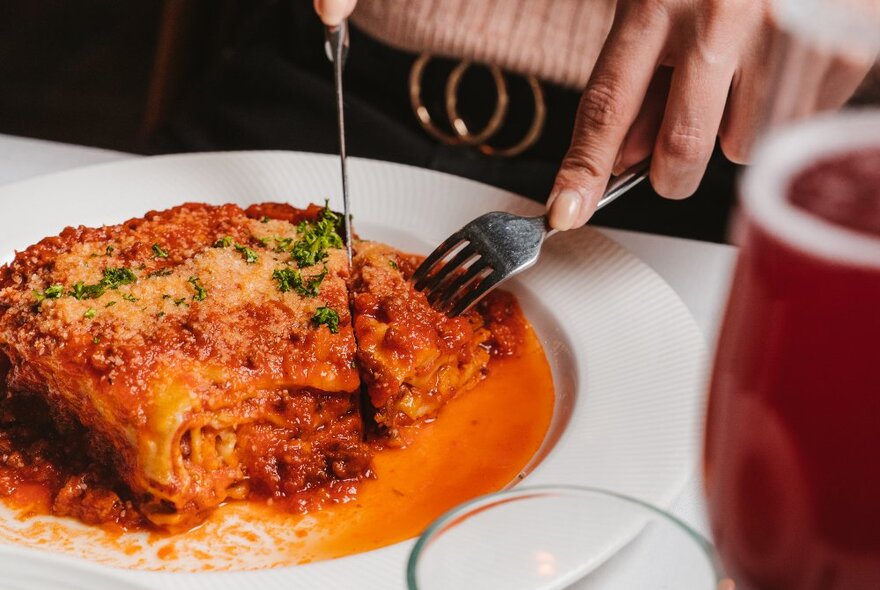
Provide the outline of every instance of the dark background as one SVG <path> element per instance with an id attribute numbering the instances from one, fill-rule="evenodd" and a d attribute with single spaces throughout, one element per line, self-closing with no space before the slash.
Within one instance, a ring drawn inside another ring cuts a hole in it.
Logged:
<path id="1" fill-rule="evenodd" d="M 322 54 L 322 30 L 307 0 L 3 0 L 0 4 L 0 132 L 145 154 L 226 149 L 290 149 L 325 152 L 335 151 L 335 124 L 329 66 Z M 543 200 L 568 140 L 568 123 L 576 107 L 577 93 L 547 87 L 551 115 L 538 156 L 500 160 L 434 143 L 419 128 L 406 101 L 406 79 L 413 56 L 391 51 L 360 35 L 352 37 L 352 52 L 346 69 L 350 154 L 403 162 L 474 178 Z M 598 224 L 713 241 L 724 241 L 737 170 L 716 153 L 699 194 L 683 202 L 668 201 L 654 195 L 647 183 L 596 216 Z"/>

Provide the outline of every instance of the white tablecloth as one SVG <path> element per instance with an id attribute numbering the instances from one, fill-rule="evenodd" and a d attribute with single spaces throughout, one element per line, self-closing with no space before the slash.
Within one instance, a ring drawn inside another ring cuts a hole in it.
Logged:
<path id="1" fill-rule="evenodd" d="M 714 343 L 735 256 L 735 249 L 728 246 L 604 228 L 605 233 L 648 264 L 671 285 L 691 311 L 711 347 Z M 0 185 L 35 176 L 86 165 L 134 157 L 129 154 L 16 137 L 0 135 Z M 652 573 L 670 561 L 681 549 L 674 544 L 662 543 L 646 534 L 627 547 L 606 564 L 590 581 L 576 586 L 593 590 L 621 590 L 654 589 Z M 700 488 L 698 465 L 694 465 L 694 474 L 671 512 L 708 536 L 704 504 Z M 670 587 L 691 590 L 679 585 Z"/>

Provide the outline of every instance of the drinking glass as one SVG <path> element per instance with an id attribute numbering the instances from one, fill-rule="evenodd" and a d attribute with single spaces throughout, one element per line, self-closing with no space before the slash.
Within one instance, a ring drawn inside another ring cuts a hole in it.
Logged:
<path id="1" fill-rule="evenodd" d="M 704 462 L 704 477 L 713 537 L 726 569 L 741 590 L 880 589 L 880 109 L 851 109 L 807 119 L 821 100 L 815 78 L 866 69 L 880 50 L 880 3 L 875 0 L 777 0 L 774 6 L 777 23 L 787 31 L 768 55 L 777 73 L 767 92 L 764 134 L 740 186 L 742 210 L 736 231 L 741 249 L 714 365 L 708 410 Z"/>
<path id="2" fill-rule="evenodd" d="M 536 590 L 608 588 L 606 574 L 600 565 L 639 535 L 647 543 L 631 549 L 642 551 L 641 558 L 655 562 L 649 587 L 643 581 L 615 578 L 615 587 L 662 588 L 680 588 L 690 590 L 715 590 L 722 575 L 711 543 L 674 516 L 632 497 L 596 488 L 569 486 L 526 486 L 487 495 L 459 506 L 441 517 L 426 530 L 411 552 L 407 570 L 407 579 L 409 590 L 483 590 L 493 588 L 509 590 Z M 671 545 L 678 549 L 672 556 L 665 552 L 662 557 L 643 554 Z"/>
<path id="3" fill-rule="evenodd" d="M 732 578 L 744 589 L 880 589 L 880 110 L 819 118 L 771 137 L 757 150 L 756 163 L 747 173 L 742 186 L 745 230 L 712 378 L 705 450 L 705 483 L 715 543 Z"/>

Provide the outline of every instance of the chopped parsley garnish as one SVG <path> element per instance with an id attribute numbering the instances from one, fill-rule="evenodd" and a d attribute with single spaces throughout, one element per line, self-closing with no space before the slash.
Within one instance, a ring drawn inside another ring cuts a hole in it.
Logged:
<path id="1" fill-rule="evenodd" d="M 337 312 L 328 307 L 322 306 L 323 307 L 318 307 L 312 319 L 313 323 L 318 326 L 322 325 L 326 325 L 332 334 L 338 333 L 339 327 L 339 316 Z"/>
<path id="2" fill-rule="evenodd" d="M 243 245 L 235 244 L 235 248 L 242 256 L 247 264 L 252 264 L 258 261 L 258 256 L 256 252 L 250 248 Z"/>
<path id="3" fill-rule="evenodd" d="M 281 238 L 277 237 L 273 239 L 275 239 L 276 245 L 274 251 L 279 253 L 288 252 L 290 251 L 294 242 L 294 238 L 290 237 L 285 237 Z"/>
<path id="4" fill-rule="evenodd" d="M 109 268 L 104 270 L 104 275 L 101 282 L 107 289 L 117 289 L 119 286 L 131 284 L 136 282 L 137 278 L 133 271 L 128 268 Z"/>
<path id="5" fill-rule="evenodd" d="M 74 284 L 71 290 L 68 294 L 78 300 L 95 299 L 100 297 L 108 290 L 113 290 L 117 289 L 121 286 L 131 284 L 137 282 L 137 277 L 131 269 L 127 268 L 106 268 L 103 273 L 103 277 L 98 283 L 94 284 L 88 285 L 80 281 Z"/>
<path id="6" fill-rule="evenodd" d="M 341 248 L 343 244 L 340 236 L 336 231 L 341 217 L 325 206 L 317 221 L 313 222 L 303 221 L 298 226 L 299 237 L 291 248 L 291 256 L 297 262 L 299 267 L 311 266 L 325 259 L 327 255 L 327 248 Z"/>
<path id="7" fill-rule="evenodd" d="M 213 245 L 214 248 L 225 248 L 231 246 L 233 242 L 233 238 L 231 236 L 227 236 L 217 240 Z"/>
<path id="8" fill-rule="evenodd" d="M 394 260 L 390 259 L 389 260 L 389 265 L 395 270 L 399 270 L 399 266 L 398 265 Z"/>
<path id="9" fill-rule="evenodd" d="M 190 276 L 188 281 L 195 291 L 195 293 L 192 297 L 193 300 L 198 301 L 202 301 L 206 299 L 207 295 L 207 291 L 202 285 L 199 278 L 195 276 Z"/>
<path id="10" fill-rule="evenodd" d="M 118 302 L 114 300 L 109 302 L 105 305 L 105 308 L 107 308 L 111 307 L 117 303 Z"/>
<path id="11" fill-rule="evenodd" d="M 167 250 L 163 249 L 157 242 L 152 245 L 152 249 L 155 258 L 168 258 L 169 254 Z"/>
<path id="12" fill-rule="evenodd" d="M 177 299 L 173 299 L 175 300 L 173 301 L 176 306 L 185 305 L 186 305 L 186 298 L 181 298 Z"/>
<path id="13" fill-rule="evenodd" d="M 43 291 L 34 290 L 33 293 L 38 306 L 46 299 L 55 299 L 59 298 L 63 295 L 64 289 L 63 285 L 59 284 L 55 284 L 48 287 Z"/>
<path id="14" fill-rule="evenodd" d="M 94 299 L 100 297 L 105 292 L 105 288 L 100 283 L 92 285 L 87 285 L 81 281 L 74 284 L 69 294 L 77 300 Z"/>
<path id="15" fill-rule="evenodd" d="M 268 247 L 269 243 L 272 241 L 272 237 L 264 237 L 260 238 L 254 237 L 263 247 Z"/>
<path id="16" fill-rule="evenodd" d="M 163 300 L 171 299 L 172 298 L 171 295 L 166 293 L 167 294 L 163 294 L 162 297 Z"/>
<path id="17" fill-rule="evenodd" d="M 168 276 L 173 273 L 170 269 L 164 268 L 165 269 L 160 269 L 153 271 L 148 274 L 148 278 L 161 277 Z"/>
<path id="18" fill-rule="evenodd" d="M 92 343 L 96 345 L 100 343 L 101 339 L 100 336 L 96 335 L 92 338 Z"/>
<path id="19" fill-rule="evenodd" d="M 125 293 L 121 295 L 123 299 L 130 302 L 137 302 L 138 298 L 129 293 Z"/>
<path id="20" fill-rule="evenodd" d="M 269 217 L 264 215 L 261 220 L 261 223 L 265 223 L 264 224 L 268 223 L 270 219 Z"/>
<path id="21" fill-rule="evenodd" d="M 293 290 L 303 296 L 313 297 L 317 295 L 322 282 L 326 276 L 328 271 L 326 267 L 319 274 L 304 280 L 300 271 L 286 267 L 274 271 L 272 277 L 278 284 L 279 291 L 286 292 Z"/>
<path id="22" fill-rule="evenodd" d="M 156 314 L 156 318 L 161 318 L 165 316 L 166 315 L 164 311 L 161 311 Z"/>
<path id="23" fill-rule="evenodd" d="M 83 318 L 87 319 L 91 319 L 95 318 L 97 314 L 97 310 L 94 308 L 88 308 L 85 313 L 84 311 Z"/>
<path id="24" fill-rule="evenodd" d="M 105 250 L 105 255 L 109 257 L 109 255 L 110 257 L 115 249 L 114 246 L 110 245 L 108 245 Z"/>

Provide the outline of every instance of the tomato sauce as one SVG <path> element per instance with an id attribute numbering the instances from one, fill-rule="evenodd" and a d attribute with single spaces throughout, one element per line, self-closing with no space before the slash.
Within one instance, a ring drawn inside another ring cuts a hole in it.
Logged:
<path id="1" fill-rule="evenodd" d="M 554 408 L 554 389 L 549 365 L 534 331 L 525 324 L 515 354 L 493 356 L 484 381 L 451 400 L 434 420 L 402 429 L 403 447 L 374 442 L 373 477 L 358 482 L 348 481 L 314 492 L 323 499 L 320 510 L 302 510 L 303 506 L 256 497 L 243 501 L 230 502 L 216 510 L 199 528 L 172 534 L 150 529 L 109 474 L 83 456 L 80 444 L 49 429 L 61 444 L 45 450 L 46 433 L 26 432 L 30 438 L 4 439 L 9 427 L 0 427 L 0 442 L 6 440 L 10 452 L 28 451 L 21 443 L 30 440 L 44 453 L 43 476 L 26 478 L 27 473 L 0 466 L 0 495 L 25 518 L 57 512 L 57 491 L 67 486 L 81 495 L 72 495 L 65 515 L 101 526 L 69 527 L 66 520 L 35 519 L 29 528 L 0 527 L 0 540 L 61 550 L 113 565 L 151 569 L 192 570 L 195 562 L 201 570 L 256 569 L 316 561 L 368 551 L 414 537 L 443 512 L 472 497 L 504 488 L 521 477 L 523 470 L 539 450 L 549 428 Z M 102 501 L 89 503 L 88 492 Z M 41 427 L 52 429 L 48 420 Z"/>

